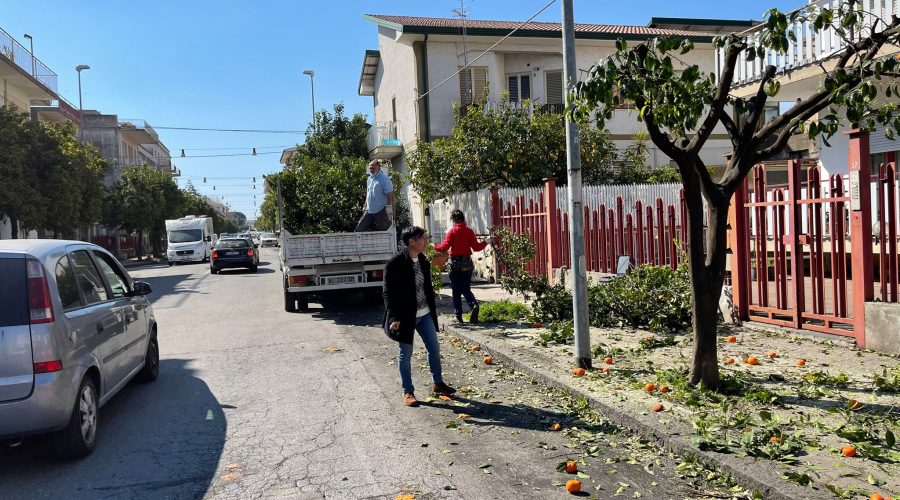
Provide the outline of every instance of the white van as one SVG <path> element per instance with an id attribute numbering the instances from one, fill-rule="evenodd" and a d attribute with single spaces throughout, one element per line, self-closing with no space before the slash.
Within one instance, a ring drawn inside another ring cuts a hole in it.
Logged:
<path id="1" fill-rule="evenodd" d="M 167 257 L 170 266 L 179 262 L 206 262 L 210 256 L 213 241 L 215 237 L 212 217 L 188 215 L 179 219 L 165 221 L 168 242 Z"/>

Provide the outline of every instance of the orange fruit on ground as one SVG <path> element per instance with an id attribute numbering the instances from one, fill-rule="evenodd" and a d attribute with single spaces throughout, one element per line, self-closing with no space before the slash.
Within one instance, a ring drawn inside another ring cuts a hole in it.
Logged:
<path id="1" fill-rule="evenodd" d="M 489 365 L 493 364 L 494 360 L 494 358 L 490 356 L 486 356 L 483 361 L 484 361 L 485 364 Z"/>
<path id="2" fill-rule="evenodd" d="M 542 323 L 539 321 L 538 321 L 534 323 L 534 327 L 539 328 L 540 328 L 542 327 Z"/>
<path id="3" fill-rule="evenodd" d="M 771 438 L 770 436 L 769 442 L 773 444 L 778 444 L 782 443 L 782 438 L 776 436 L 772 436 Z"/>
<path id="4" fill-rule="evenodd" d="M 479 351 L 481 349 L 480 345 L 473 345 L 471 348 L 472 351 Z"/>
<path id="5" fill-rule="evenodd" d="M 855 410 L 859 409 L 862 407 L 862 403 L 854 399 L 850 399 L 848 403 L 849 408 Z"/>
<path id="6" fill-rule="evenodd" d="M 609 372 L 609 367 L 603 367 L 602 370 L 602 372 L 607 373 Z"/>
<path id="7" fill-rule="evenodd" d="M 855 457 L 856 455 L 856 447 L 852 445 L 846 445 L 841 448 L 841 452 L 842 456 L 847 457 Z"/>
<path id="8" fill-rule="evenodd" d="M 572 493 L 577 493 L 581 491 L 581 482 L 575 478 L 571 480 L 567 481 L 565 487 L 567 492 Z"/>
<path id="9" fill-rule="evenodd" d="M 656 388 L 655 384 L 651 383 L 647 383 L 644 388 L 646 392 L 652 392 L 656 390 Z"/>
<path id="10" fill-rule="evenodd" d="M 769 358 L 773 359 L 777 357 L 777 353 L 773 351 L 771 352 L 769 352 L 768 355 Z"/>
<path id="11" fill-rule="evenodd" d="M 664 405 L 661 403 L 656 403 L 652 408 L 654 412 L 659 412 L 664 410 Z"/>
<path id="12" fill-rule="evenodd" d="M 753 365 L 757 365 L 760 363 L 759 362 L 758 358 L 754 356 L 750 356 L 744 361 L 748 364 Z"/>
<path id="13" fill-rule="evenodd" d="M 614 362 L 613 358 L 610 356 L 608 356 L 604 358 L 604 363 L 607 364 L 613 364 Z"/>
<path id="14" fill-rule="evenodd" d="M 666 393 L 670 392 L 670 388 L 668 386 L 664 385 L 659 387 L 659 391 L 662 393 Z"/>
<path id="15" fill-rule="evenodd" d="M 725 360 L 725 364 L 734 364 L 735 360 L 733 357 L 727 357 Z"/>
<path id="16" fill-rule="evenodd" d="M 547 429 L 550 431 L 557 432 L 555 431 L 560 431 L 562 426 L 560 426 L 562 425 L 558 422 L 553 424 Z"/>
<path id="17" fill-rule="evenodd" d="M 573 460 L 568 460 L 566 463 L 565 468 L 565 472 L 571 474 L 573 474 L 577 472 L 577 462 Z"/>
<path id="18" fill-rule="evenodd" d="M 728 336 L 726 339 L 727 342 L 731 343 L 735 343 L 737 340 L 736 336 L 732 335 L 733 336 Z"/>
<path id="19" fill-rule="evenodd" d="M 885 500 L 884 498 L 881 494 L 877 493 L 872 493 L 870 496 L 870 500 Z"/>
<path id="20" fill-rule="evenodd" d="M 796 365 L 801 367 L 806 365 L 806 360 L 801 358 L 796 360 Z"/>
<path id="21" fill-rule="evenodd" d="M 586 374 L 586 370 L 583 368 L 574 368 L 571 373 L 575 376 L 583 376 Z"/>

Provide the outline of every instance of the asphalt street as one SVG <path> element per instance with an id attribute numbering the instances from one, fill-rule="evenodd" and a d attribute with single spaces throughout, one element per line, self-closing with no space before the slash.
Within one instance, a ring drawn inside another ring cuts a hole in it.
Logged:
<path id="1" fill-rule="evenodd" d="M 555 470 L 559 462 L 589 454 L 579 466 L 586 494 L 599 497 L 690 498 L 704 493 L 675 475 L 677 460 L 588 416 L 579 404 L 499 365 L 486 366 L 480 354 L 442 334 L 445 380 L 462 390 L 454 401 L 428 400 L 430 381 L 422 342 L 415 344 L 414 377 L 422 407 L 405 408 L 395 361 L 396 345 L 381 333 L 382 307 L 364 306 L 361 295 L 345 294 L 302 314 L 284 312 L 276 250 L 264 248 L 258 274 L 236 270 L 212 276 L 205 264 L 133 268 L 130 274 L 153 285 L 152 302 L 159 325 L 161 376 L 150 385 L 131 384 L 101 409 L 98 447 L 90 457 L 67 463 L 53 458 L 47 439 L 31 438 L 15 449 L 0 450 L 0 498 L 25 498 L 393 498 L 407 493 L 419 498 L 568 498 L 562 484 L 576 476 Z M 561 433 L 547 430 L 555 421 L 563 424 Z"/>

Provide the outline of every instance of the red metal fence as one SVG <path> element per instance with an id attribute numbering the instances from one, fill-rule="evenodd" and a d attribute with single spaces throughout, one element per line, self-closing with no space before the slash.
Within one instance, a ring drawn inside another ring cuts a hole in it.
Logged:
<path id="1" fill-rule="evenodd" d="M 875 237 L 875 243 L 878 248 L 879 264 L 878 280 L 880 284 L 879 296 L 882 302 L 898 302 L 898 262 L 897 221 L 898 217 L 897 196 L 897 170 L 894 162 L 879 165 L 877 184 L 878 227 Z"/>

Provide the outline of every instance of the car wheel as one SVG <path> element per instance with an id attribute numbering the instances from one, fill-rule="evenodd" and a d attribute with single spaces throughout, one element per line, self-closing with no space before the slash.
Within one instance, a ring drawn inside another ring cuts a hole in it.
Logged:
<path id="1" fill-rule="evenodd" d="M 159 371 L 159 354 L 158 339 L 155 331 L 154 331 L 148 343 L 147 351 L 145 355 L 145 363 L 142 369 L 136 376 L 136 381 L 143 383 L 147 383 L 155 381 L 158 377 Z"/>
<path id="2" fill-rule="evenodd" d="M 99 406 L 96 388 L 94 382 L 86 375 L 79 387 L 73 409 L 68 423 L 64 429 L 55 434 L 53 439 L 56 455 L 62 458 L 79 458 L 90 454 L 94 449 L 96 444 Z"/>
<path id="3" fill-rule="evenodd" d="M 295 300 L 294 294 L 285 290 L 284 293 L 284 307 L 286 312 L 295 312 Z"/>
<path id="4" fill-rule="evenodd" d="M 301 311 L 308 311 L 308 307 L 309 299 L 307 294 L 303 293 L 296 294 L 297 305 L 297 309 Z"/>
<path id="5" fill-rule="evenodd" d="M 219 269 L 212 267 L 210 267 L 210 273 L 213 274 L 217 274 L 219 273 Z"/>
<path id="6" fill-rule="evenodd" d="M 168 262 L 168 266 L 170 267 L 174 265 L 174 263 L 172 262 Z"/>
<path id="7" fill-rule="evenodd" d="M 249 269 L 252 273 L 256 273 L 258 270 L 258 266 L 256 265 L 254 265 L 249 268 Z"/>

